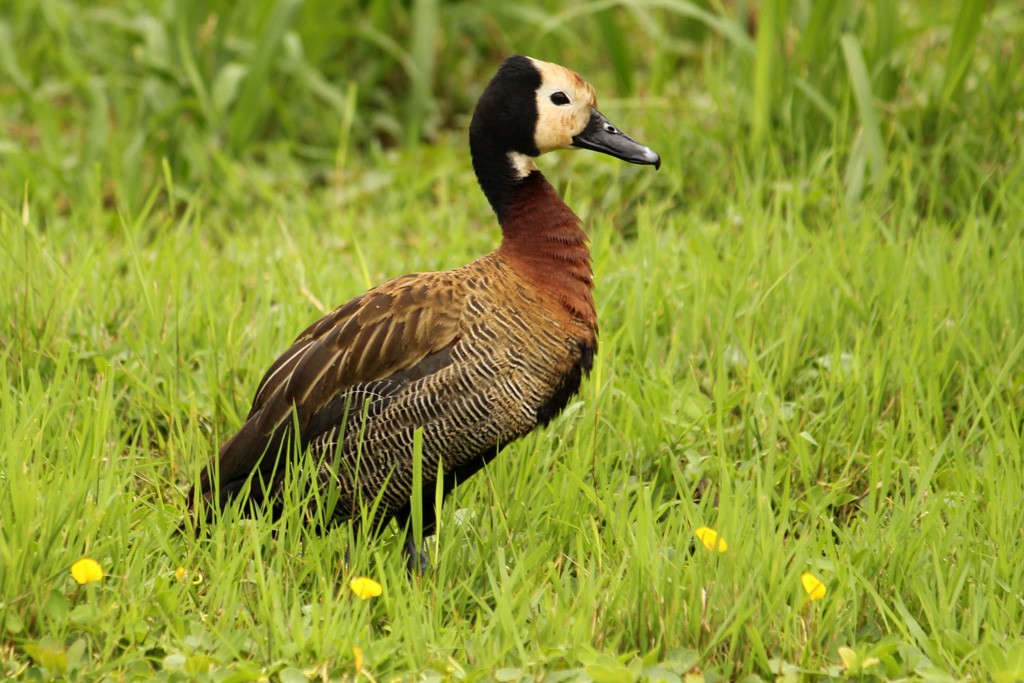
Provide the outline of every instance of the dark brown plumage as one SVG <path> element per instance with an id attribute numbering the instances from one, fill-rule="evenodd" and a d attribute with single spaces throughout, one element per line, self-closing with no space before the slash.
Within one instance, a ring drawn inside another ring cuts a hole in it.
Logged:
<path id="1" fill-rule="evenodd" d="M 577 390 L 598 346 L 588 241 L 578 219 L 533 164 L 532 158 L 547 151 L 573 146 L 597 150 L 635 163 L 660 164 L 656 154 L 617 131 L 597 110 L 592 87 L 564 67 L 516 56 L 504 63 L 481 97 L 469 132 L 473 162 L 480 184 L 498 216 L 504 239 L 497 250 L 463 267 L 449 272 L 412 274 L 389 281 L 346 303 L 306 329 L 268 371 L 259 386 L 248 419 L 203 472 L 190 502 L 214 509 L 245 492 L 250 508 L 276 502 L 294 441 L 314 455 L 319 486 L 336 494 L 337 505 L 328 515 L 333 521 L 358 520 L 361 508 L 379 500 L 373 522 L 375 532 L 394 517 L 404 526 L 410 517 L 414 432 L 422 427 L 424 491 L 431 490 L 440 464 L 445 495 L 489 461 L 505 446 L 558 414 Z M 425 533 L 431 533 L 435 521 L 432 503 L 423 510 Z"/>

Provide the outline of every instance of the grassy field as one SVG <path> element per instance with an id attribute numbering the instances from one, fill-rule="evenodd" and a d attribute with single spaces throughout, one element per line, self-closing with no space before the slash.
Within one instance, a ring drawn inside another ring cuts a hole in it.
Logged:
<path id="1" fill-rule="evenodd" d="M 338 2 L 162 3 L 48 1 L 0 6 L 0 673 L 22 680 L 412 680 L 589 681 L 1024 680 L 1024 144 L 1024 12 L 1016 1 L 693 3 L 677 0 L 559 3 Z M 517 51 L 568 65 L 594 83 L 607 116 L 663 155 L 660 173 L 584 152 L 545 157 L 539 165 L 586 223 L 594 254 L 602 342 L 593 373 L 561 418 L 508 450 L 449 500 L 430 550 L 433 571 L 410 580 L 398 538 L 354 539 L 345 527 L 320 538 L 302 526 L 298 500 L 279 523 L 226 521 L 203 542 L 176 534 L 187 487 L 219 444 L 239 426 L 263 371 L 309 321 L 372 285 L 406 272 L 456 267 L 494 247 L 499 230 L 470 169 L 465 131 L 472 104 L 502 57 Z M 69 568 L 84 556 L 100 563 L 103 580 L 78 585 Z M 357 574 L 378 580 L 383 594 L 363 602 L 348 586 Z M 698 540 L 699 528 L 710 527 L 727 546 Z M 804 591 L 805 572 L 822 582 L 827 592 Z"/>

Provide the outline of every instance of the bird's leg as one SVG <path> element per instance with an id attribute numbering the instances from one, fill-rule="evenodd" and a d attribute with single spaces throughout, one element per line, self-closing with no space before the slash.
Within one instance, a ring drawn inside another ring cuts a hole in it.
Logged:
<path id="1" fill-rule="evenodd" d="M 407 569 L 410 575 L 421 576 L 430 568 L 430 561 L 428 553 L 423 547 L 417 548 L 412 533 L 408 532 L 403 546 L 403 550 L 406 556 Z"/>
<path id="2" fill-rule="evenodd" d="M 429 555 L 423 547 L 416 547 L 414 532 L 411 522 L 411 502 L 394 514 L 400 529 L 405 528 L 405 540 L 403 546 L 403 550 L 406 556 L 407 569 L 411 575 L 421 575 L 429 569 L 430 565 Z M 429 536 L 434 534 L 436 527 L 436 513 L 432 499 L 428 502 L 424 500 L 422 517 L 423 523 L 422 535 L 424 539 Z"/>

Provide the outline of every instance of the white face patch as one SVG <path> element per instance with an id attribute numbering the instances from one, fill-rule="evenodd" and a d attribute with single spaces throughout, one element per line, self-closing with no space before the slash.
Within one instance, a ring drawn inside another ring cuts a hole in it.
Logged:
<path id="1" fill-rule="evenodd" d="M 590 120 L 591 110 L 597 106 L 594 89 L 576 73 L 559 65 L 530 58 L 541 75 L 541 84 L 536 93 L 538 118 L 534 134 L 535 145 L 541 153 L 572 146 L 572 138 L 582 132 Z"/>

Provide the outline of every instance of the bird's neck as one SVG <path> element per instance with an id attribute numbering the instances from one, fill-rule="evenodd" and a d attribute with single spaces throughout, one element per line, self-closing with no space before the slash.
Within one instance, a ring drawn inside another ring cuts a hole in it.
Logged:
<path id="1" fill-rule="evenodd" d="M 480 186 L 500 221 L 504 219 L 505 214 L 512 199 L 516 187 L 526 175 L 513 159 L 523 156 L 509 152 L 505 146 L 492 137 L 477 133 L 471 130 L 470 147 L 473 166 Z"/>
<path id="2" fill-rule="evenodd" d="M 581 226 L 580 220 L 538 170 L 534 170 L 524 177 L 516 180 L 507 191 L 508 199 L 499 217 L 504 239 L 496 254 L 508 261 L 524 279 L 558 304 L 559 312 L 566 314 L 571 321 L 582 326 L 591 335 L 596 336 L 596 313 L 592 296 L 593 275 L 587 237 Z"/>

